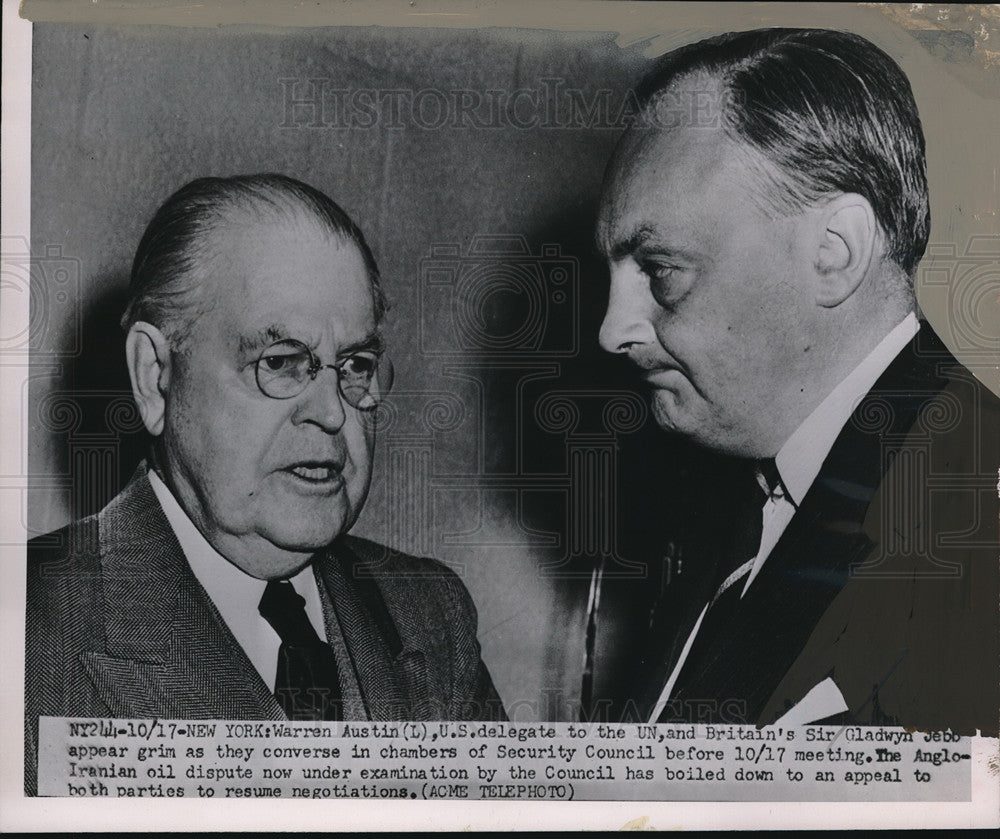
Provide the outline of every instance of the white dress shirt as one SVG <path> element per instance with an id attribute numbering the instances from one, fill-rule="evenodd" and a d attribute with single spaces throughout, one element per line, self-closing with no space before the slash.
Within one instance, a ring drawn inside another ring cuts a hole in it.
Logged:
<path id="1" fill-rule="evenodd" d="M 840 432 L 857 406 L 896 356 L 907 346 L 919 329 L 919 321 L 912 311 L 899 323 L 845 379 L 840 382 L 792 434 L 774 458 L 782 484 L 770 494 L 764 504 L 761 543 L 757 555 L 731 574 L 723 583 L 715 596 L 745 577 L 741 598 L 747 592 L 793 517 L 799 505 L 814 481 Z M 828 678 L 788 713 L 796 712 L 796 722 L 806 722 L 803 706 L 808 699 L 819 715 L 811 718 L 818 719 L 848 709 L 841 693 Z M 692 630 L 650 716 L 650 722 L 656 722 L 667 702 L 708 609 L 706 604 Z"/>
<path id="2" fill-rule="evenodd" d="M 280 639 L 268 622 L 259 614 L 258 606 L 267 582 L 251 576 L 228 561 L 211 546 L 184 511 L 160 477 L 150 468 L 148 475 L 153 490 L 195 576 L 205 590 L 234 636 L 265 683 L 274 691 Z M 289 580 L 305 601 L 305 611 L 321 639 L 326 639 L 322 607 L 312 566 L 308 565 Z"/>

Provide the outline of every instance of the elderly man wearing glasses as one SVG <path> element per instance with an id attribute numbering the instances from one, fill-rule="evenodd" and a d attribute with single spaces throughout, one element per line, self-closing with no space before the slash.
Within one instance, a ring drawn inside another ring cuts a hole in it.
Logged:
<path id="1" fill-rule="evenodd" d="M 169 197 L 149 224 L 134 259 L 129 303 L 123 319 L 127 363 L 136 402 L 152 442 L 149 460 L 105 510 L 29 546 L 26 651 L 26 787 L 33 789 L 38 716 L 71 716 L 252 719 L 485 719 L 504 713 L 476 643 L 476 613 L 462 582 L 443 566 L 347 535 L 370 491 L 375 409 L 391 382 L 391 366 L 383 355 L 379 326 L 386 307 L 375 262 L 360 230 L 332 199 L 304 183 L 277 174 L 197 179 Z"/>

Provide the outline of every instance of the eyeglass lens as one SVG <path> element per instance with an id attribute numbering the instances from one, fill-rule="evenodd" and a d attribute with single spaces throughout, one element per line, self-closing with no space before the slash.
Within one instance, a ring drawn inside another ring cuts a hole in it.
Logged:
<path id="1" fill-rule="evenodd" d="M 372 353 L 357 353 L 334 365 L 321 365 L 308 347 L 298 341 L 290 339 L 274 343 L 263 351 L 256 364 L 256 375 L 258 386 L 265 395 L 278 399 L 290 398 L 300 394 L 323 367 L 333 367 L 337 372 L 340 392 L 347 403 L 356 408 L 367 409 L 375 407 L 378 401 L 378 393 L 372 394 L 372 387 L 379 369 L 379 358 Z"/>

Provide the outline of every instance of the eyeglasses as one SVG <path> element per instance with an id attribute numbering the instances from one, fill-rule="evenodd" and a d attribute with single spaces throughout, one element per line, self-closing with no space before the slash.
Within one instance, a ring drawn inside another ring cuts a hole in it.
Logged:
<path id="1" fill-rule="evenodd" d="M 324 368 L 332 368 L 337 372 L 339 392 L 348 405 L 361 410 L 373 410 L 391 386 L 392 366 L 388 359 L 367 351 L 356 352 L 333 364 L 323 364 L 304 343 L 294 339 L 286 339 L 273 343 L 264 349 L 255 364 L 256 380 L 259 388 L 266 396 L 277 399 L 289 399 L 302 393 Z"/>

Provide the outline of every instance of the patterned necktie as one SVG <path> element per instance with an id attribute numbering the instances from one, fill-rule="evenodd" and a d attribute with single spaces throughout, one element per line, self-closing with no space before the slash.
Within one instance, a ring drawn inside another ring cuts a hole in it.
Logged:
<path id="1" fill-rule="evenodd" d="M 279 649 L 275 685 L 275 696 L 290 720 L 341 720 L 341 696 L 336 661 L 332 648 L 318 636 L 305 611 L 305 601 L 295 590 L 291 582 L 271 580 L 267 585 L 259 605 L 259 611 L 279 636 L 282 642 Z"/>

